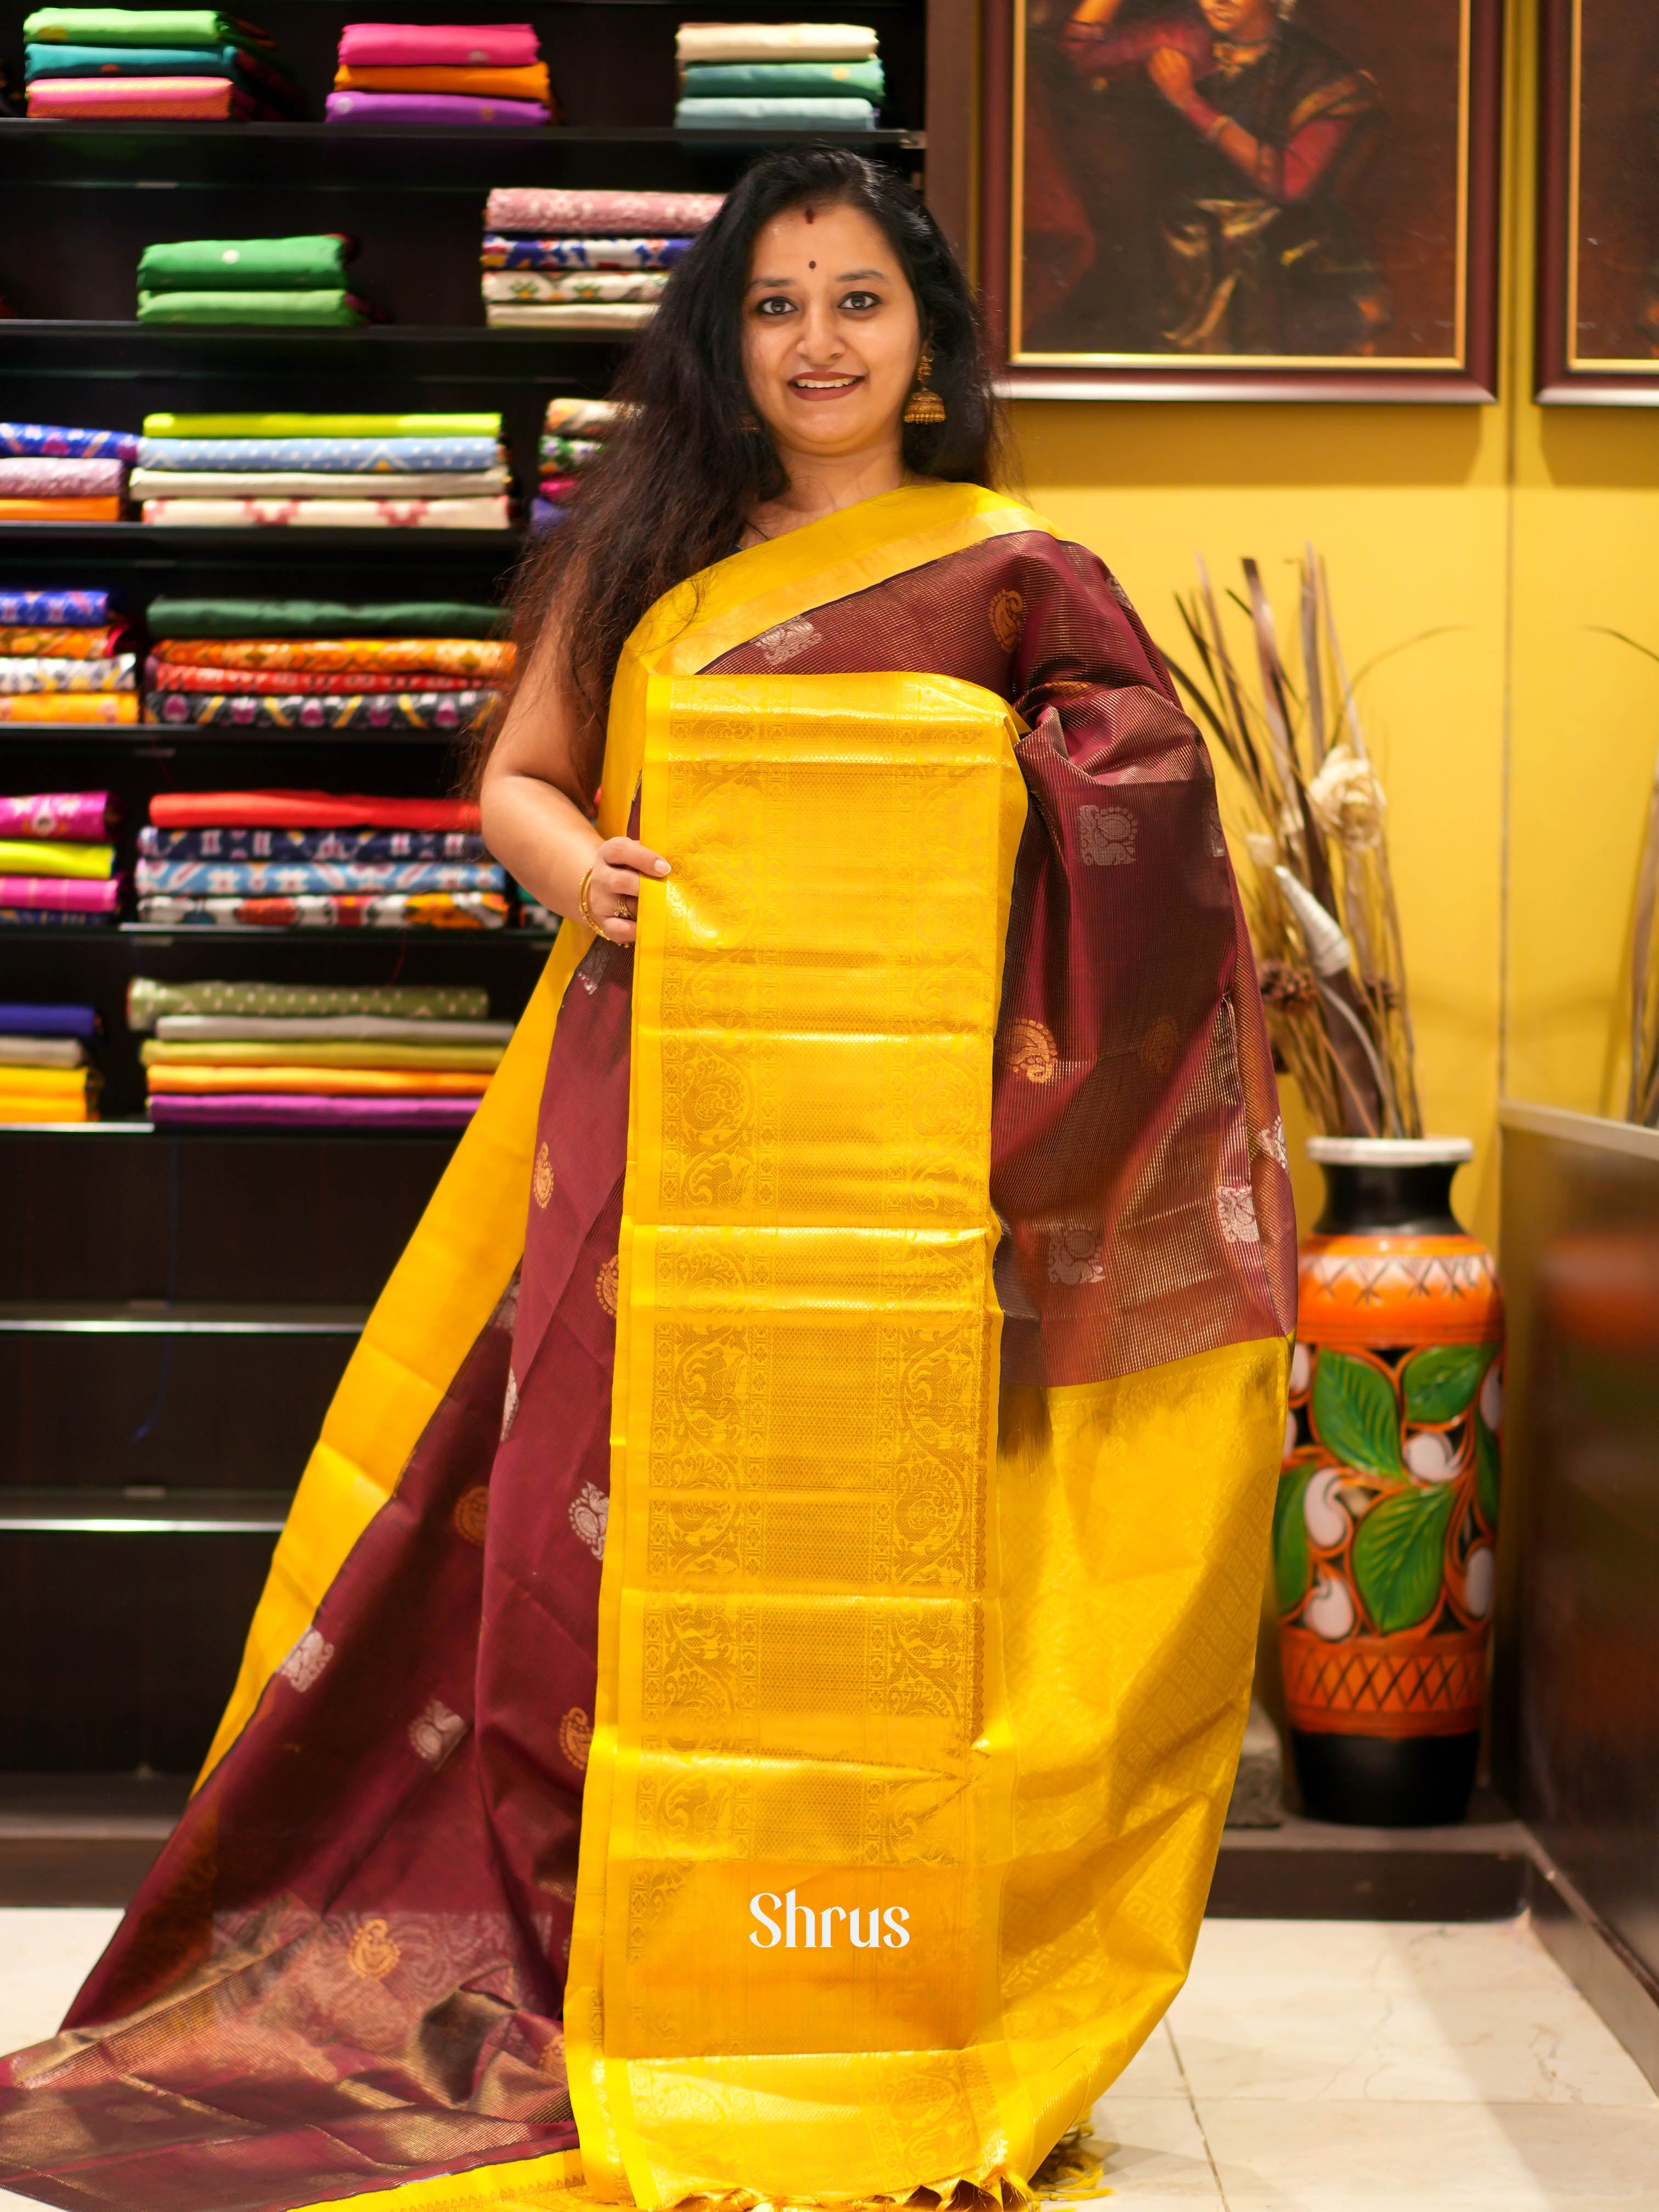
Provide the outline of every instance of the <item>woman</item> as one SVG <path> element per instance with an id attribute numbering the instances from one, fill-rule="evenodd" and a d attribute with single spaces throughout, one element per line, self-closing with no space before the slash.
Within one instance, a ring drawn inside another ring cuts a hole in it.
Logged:
<path id="1" fill-rule="evenodd" d="M 1292 1313 L 1291 1218 L 1261 1015 L 1203 754 L 1135 620 L 1095 559 L 982 488 L 994 415 L 968 292 L 933 222 L 907 188 L 855 155 L 824 149 L 762 161 L 677 272 L 626 373 L 622 431 L 525 593 L 526 674 L 481 778 L 492 848 L 568 922 L 502 1068 L 364 1334 L 280 1545 L 236 1697 L 191 1809 L 58 2039 L 10 2061 L 0 2180 L 52 2201 L 222 2211 L 329 2202 L 404 2183 L 422 2204 L 754 2193 L 826 2203 L 964 2185 L 1014 2192 L 1142 2039 L 1181 1981 L 1202 1905 L 1245 1705 Z"/>
<path id="2" fill-rule="evenodd" d="M 1297 0 L 1185 0 L 1117 27 L 1122 0 L 1080 0 L 1061 35 L 1065 55 L 1085 80 L 1104 86 L 1115 73 L 1140 64 L 1174 125 L 1153 197 L 1164 295 L 1146 346 L 1206 353 L 1339 355 L 1372 351 L 1391 314 L 1385 277 L 1360 243 L 1340 204 L 1340 191 L 1378 120 L 1375 82 L 1291 19 Z M 1085 312 L 1086 302 L 1074 298 L 1068 312 Z"/>

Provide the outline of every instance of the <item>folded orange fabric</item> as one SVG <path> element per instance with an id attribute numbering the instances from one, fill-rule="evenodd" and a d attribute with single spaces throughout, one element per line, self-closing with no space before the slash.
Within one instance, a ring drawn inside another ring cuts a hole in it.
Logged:
<path id="1" fill-rule="evenodd" d="M 0 657 L 46 657 L 76 659 L 104 659 L 118 653 L 125 635 L 125 625 L 115 624 L 101 628 L 0 627 Z"/>
<path id="2" fill-rule="evenodd" d="M 140 705 L 136 692 L 122 693 L 68 693 L 0 696 L 0 722 L 116 725 L 137 723 Z"/>
<path id="3" fill-rule="evenodd" d="M 255 1070 L 240 1065 L 212 1066 L 168 1064 L 147 1069 L 150 1091 L 203 1093 L 288 1092 L 355 1096 L 424 1096 L 482 1097 L 492 1078 L 485 1073 L 424 1070 L 409 1071 L 263 1065 Z"/>
<path id="4" fill-rule="evenodd" d="M 204 667 L 250 671 L 432 672 L 468 677 L 503 678 L 512 672 L 514 648 L 510 642 L 462 638 L 263 639 L 177 639 L 161 641 L 153 647 L 153 657 L 159 661 Z"/>
<path id="5" fill-rule="evenodd" d="M 43 1097 L 0 1090 L 0 1124 L 13 1122 L 84 1122 L 96 1118 L 86 1097 Z"/>
<path id="6" fill-rule="evenodd" d="M 514 67 L 472 67 L 372 65 L 354 67 L 343 64 L 336 69 L 335 88 L 342 90 L 449 94 L 480 97 L 516 98 L 550 102 L 551 87 L 545 63 Z"/>
<path id="7" fill-rule="evenodd" d="M 85 497 L 82 498 L 0 498 L 0 520 L 30 521 L 119 521 L 123 502 L 119 497 Z"/>

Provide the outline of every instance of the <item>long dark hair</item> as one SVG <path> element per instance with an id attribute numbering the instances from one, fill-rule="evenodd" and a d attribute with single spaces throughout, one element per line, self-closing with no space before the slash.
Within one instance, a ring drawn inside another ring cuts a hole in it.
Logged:
<path id="1" fill-rule="evenodd" d="M 735 550 L 753 507 L 783 494 L 788 482 L 769 436 L 752 415 L 744 370 L 741 313 L 756 236 L 775 215 L 803 204 L 850 206 L 872 216 L 893 246 L 916 299 L 921 330 L 933 349 L 933 384 L 946 406 L 944 422 L 904 426 L 902 455 L 908 471 L 936 479 L 989 483 L 1000 466 L 1001 428 L 972 293 L 945 238 L 921 198 L 890 170 L 848 149 L 824 146 L 769 154 L 750 167 L 669 279 L 655 315 L 634 343 L 612 389 L 623 410 L 599 459 L 583 470 L 572 511 L 525 560 L 514 590 L 516 689 L 555 602 L 563 622 L 563 664 L 557 672 L 574 724 L 582 787 L 591 798 L 599 773 L 609 692 L 623 642 L 647 608 L 667 590 Z M 471 778 L 475 787 L 506 710 L 506 700 L 476 741 Z"/>

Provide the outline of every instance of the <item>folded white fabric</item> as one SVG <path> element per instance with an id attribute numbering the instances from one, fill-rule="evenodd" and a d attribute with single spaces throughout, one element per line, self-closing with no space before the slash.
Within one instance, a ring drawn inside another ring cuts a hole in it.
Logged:
<path id="1" fill-rule="evenodd" d="M 479 496 L 506 492 L 509 487 L 508 471 L 503 467 L 463 472 L 331 474 L 302 471 L 178 471 L 135 468 L 130 482 L 133 498 L 210 498 L 441 499 Z"/>
<path id="2" fill-rule="evenodd" d="M 640 271 L 623 273 L 550 273 L 530 270 L 491 270 L 483 273 L 483 296 L 486 301 L 641 302 L 659 300 L 667 280 L 668 272 Z"/>
<path id="3" fill-rule="evenodd" d="M 851 61 L 872 58 L 878 53 L 877 34 L 872 27 L 844 24 L 798 23 L 688 23 L 680 25 L 677 35 L 677 58 L 680 64 L 767 60 L 812 60 Z"/>
<path id="4" fill-rule="evenodd" d="M 142 520 L 150 526 L 198 527 L 323 526 L 349 528 L 507 529 L 511 525 L 507 498 L 373 500 L 312 497 L 291 500 L 171 498 L 144 501 Z"/>
<path id="5" fill-rule="evenodd" d="M 537 303 L 488 304 L 485 317 L 489 327 L 558 328 L 619 331 L 638 328 L 657 313 L 656 303 L 557 302 Z"/>
<path id="6" fill-rule="evenodd" d="M 87 1064 L 86 1048 L 79 1039 L 66 1037 L 0 1036 L 0 1066 L 15 1066 L 71 1068 Z"/>
<path id="7" fill-rule="evenodd" d="M 76 659 L 61 657 L 0 656 L 0 696 L 58 695 L 131 691 L 135 687 L 135 654 L 127 653 L 97 659 Z"/>

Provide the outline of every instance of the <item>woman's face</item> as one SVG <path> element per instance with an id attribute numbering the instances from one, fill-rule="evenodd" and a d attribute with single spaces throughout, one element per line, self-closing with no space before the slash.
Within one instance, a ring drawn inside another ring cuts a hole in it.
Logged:
<path id="1" fill-rule="evenodd" d="M 914 381 L 921 337 L 915 301 L 893 248 L 878 225 L 863 212 L 840 204 L 787 210 L 766 224 L 757 238 L 743 308 L 744 370 L 752 404 L 780 447 L 809 457 L 851 455 L 898 439 L 900 415 Z"/>
<path id="2" fill-rule="evenodd" d="M 1210 29 L 1219 36 L 1249 42 L 1270 37 L 1279 19 L 1274 0 L 1200 0 L 1201 11 Z"/>

